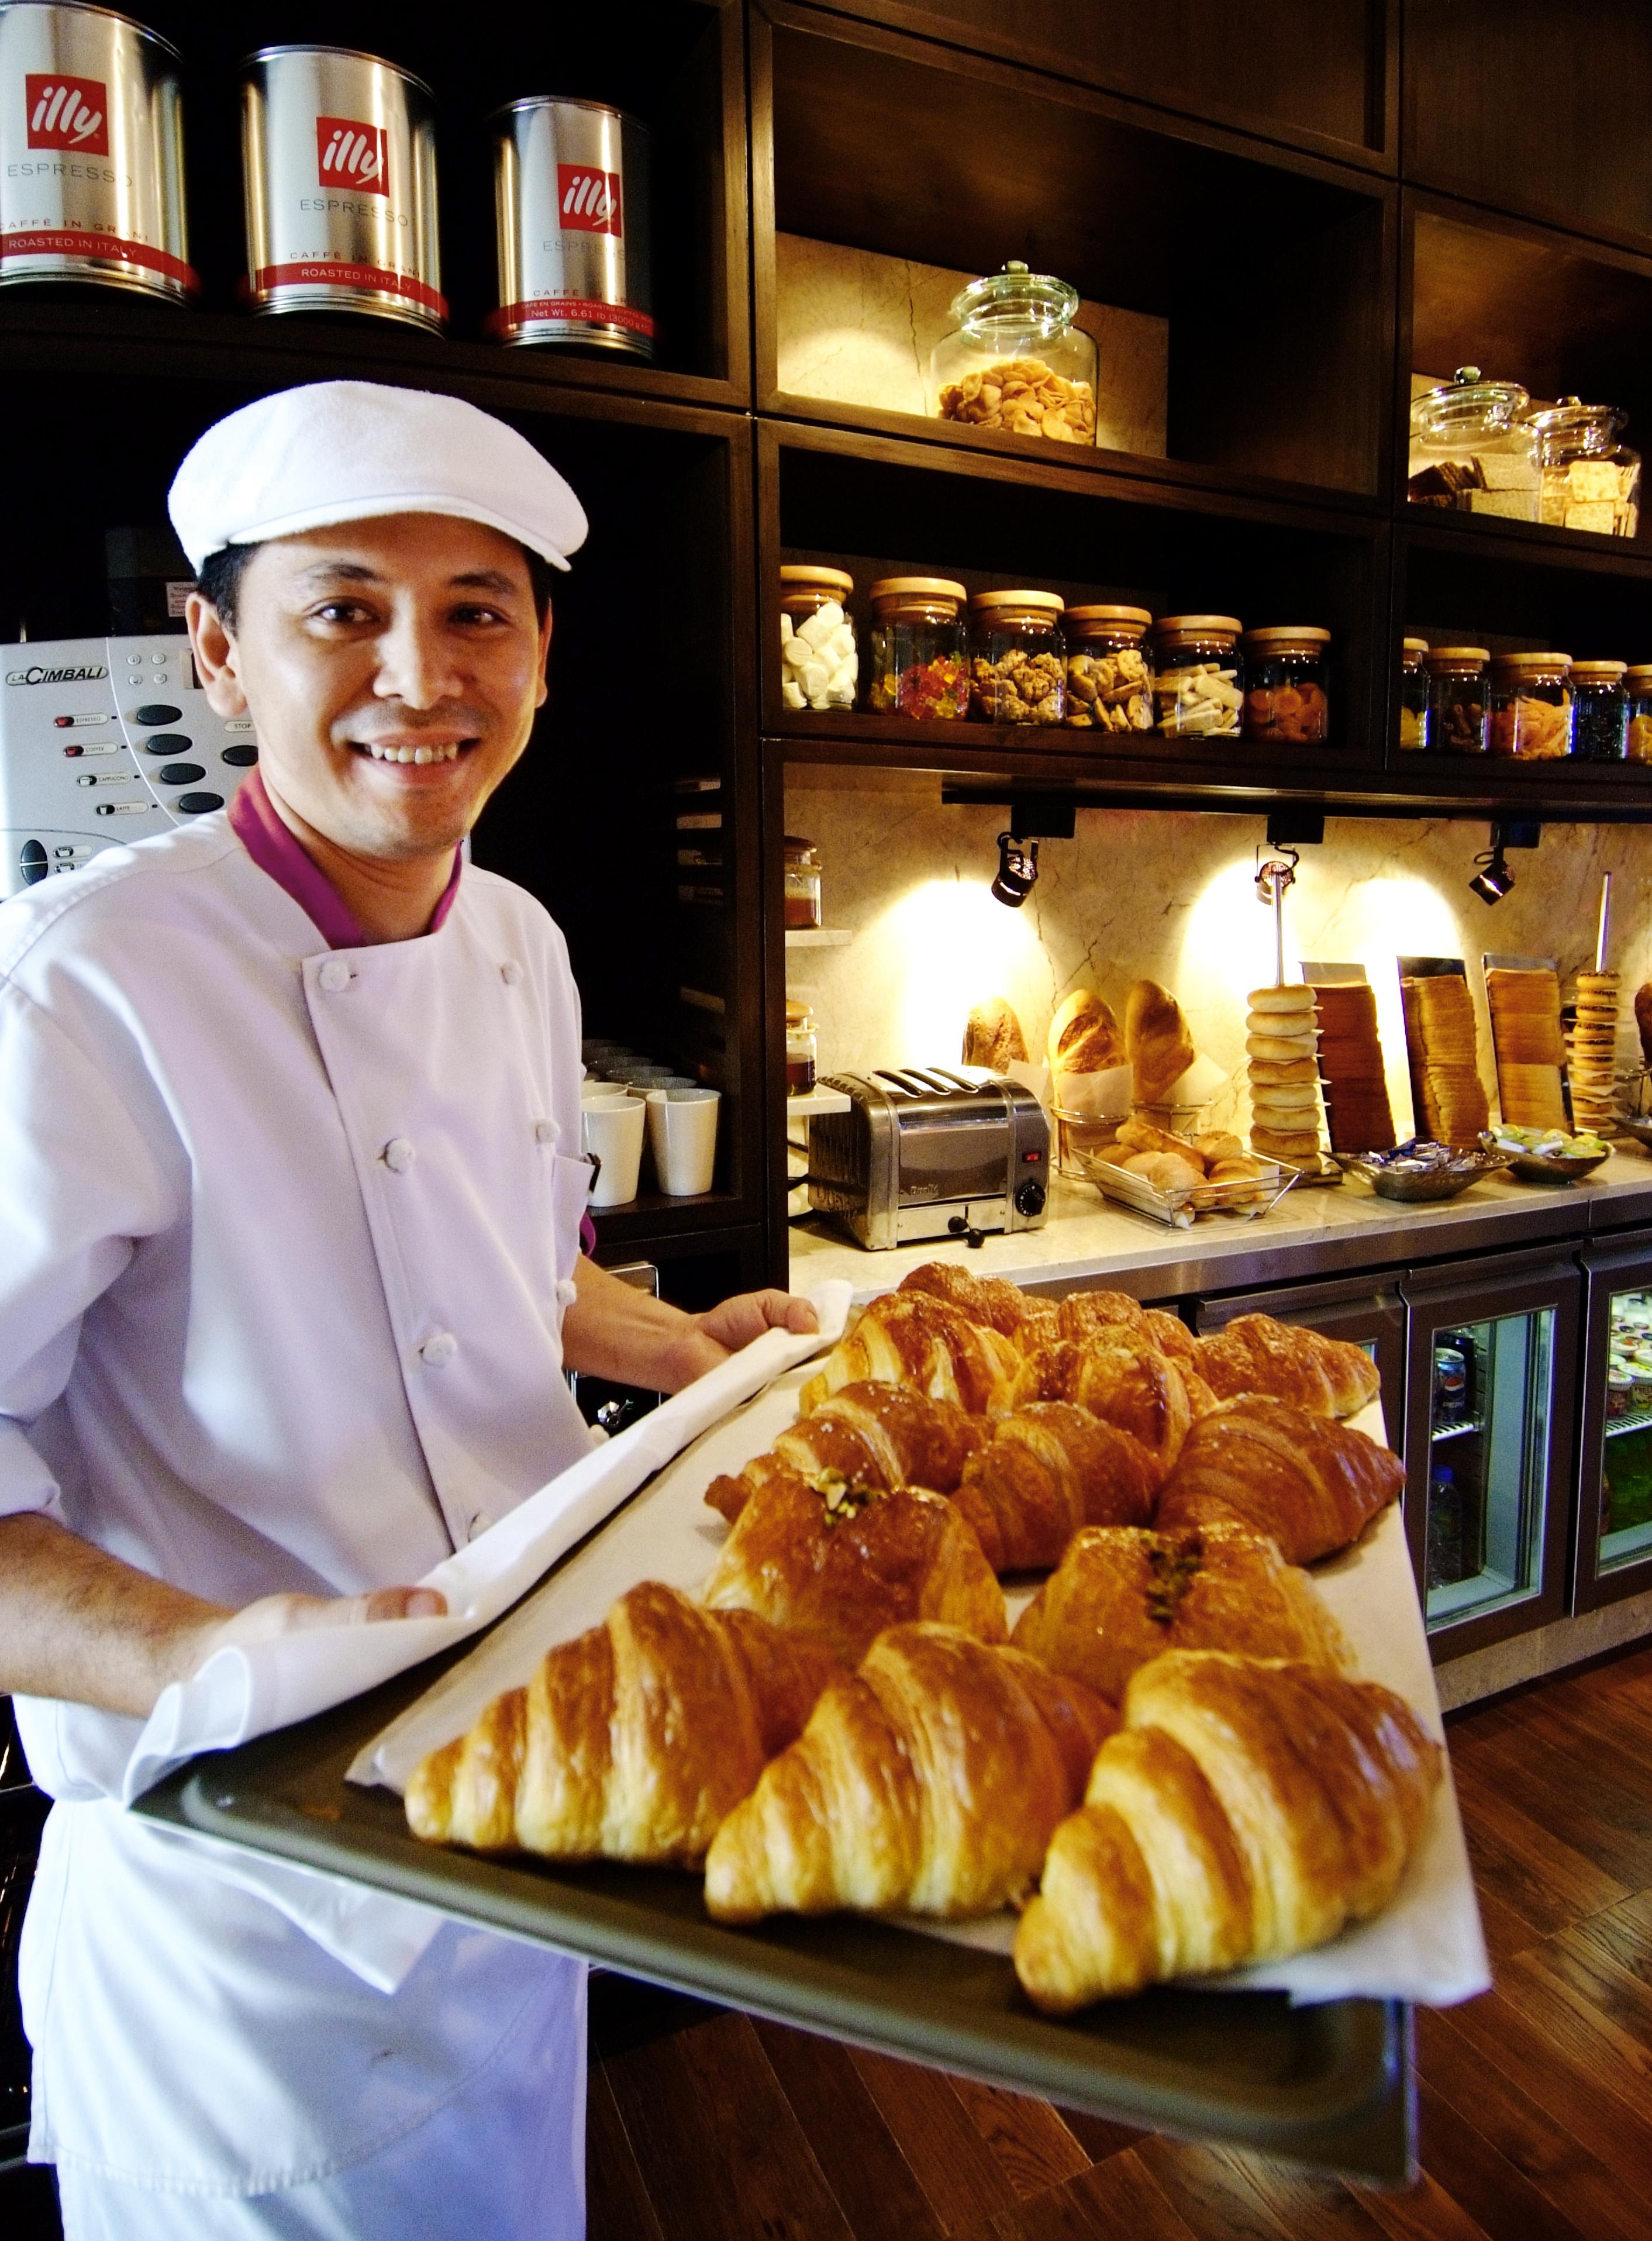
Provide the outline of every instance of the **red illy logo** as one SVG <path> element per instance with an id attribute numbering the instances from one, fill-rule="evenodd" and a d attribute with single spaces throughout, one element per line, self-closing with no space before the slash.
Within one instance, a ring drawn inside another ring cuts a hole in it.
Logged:
<path id="1" fill-rule="evenodd" d="M 104 155 L 109 154 L 106 90 L 104 83 L 86 78 L 30 73 L 24 75 L 29 148 L 64 151 Z"/>
<path id="2" fill-rule="evenodd" d="M 387 196 L 385 136 L 384 129 L 361 121 L 322 115 L 317 118 L 318 180 L 322 186 L 344 186 Z"/>
<path id="3" fill-rule="evenodd" d="M 564 229 L 622 236 L 621 188 L 620 176 L 584 165 L 558 164 L 558 177 L 561 222 Z"/>

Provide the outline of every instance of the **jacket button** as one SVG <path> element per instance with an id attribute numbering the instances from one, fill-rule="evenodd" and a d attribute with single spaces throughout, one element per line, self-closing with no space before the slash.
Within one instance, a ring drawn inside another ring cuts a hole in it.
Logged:
<path id="1" fill-rule="evenodd" d="M 507 960 L 500 964 L 501 978 L 506 986 L 514 987 L 521 980 L 523 971 L 521 965 L 514 960 Z"/>
<path id="2" fill-rule="evenodd" d="M 411 1167 L 416 1157 L 415 1146 L 405 1137 L 397 1137 L 388 1141 L 385 1147 L 382 1155 L 384 1162 L 391 1172 L 401 1174 Z"/>
<path id="3" fill-rule="evenodd" d="M 487 1530 L 492 1522 L 485 1514 L 479 1514 L 469 1522 L 466 1530 L 466 1541 L 473 1542 Z"/>
<path id="4" fill-rule="evenodd" d="M 454 1335 L 446 1332 L 438 1332 L 424 1342 L 420 1348 L 421 1360 L 429 1367 L 441 1367 L 451 1361 L 458 1352 L 458 1342 Z"/>
<path id="5" fill-rule="evenodd" d="M 578 1287 L 573 1279 L 563 1279 L 557 1281 L 555 1288 L 555 1295 L 558 1305 L 565 1308 L 576 1303 L 578 1296 Z"/>
<path id="6" fill-rule="evenodd" d="M 331 957 L 322 962 L 318 977 L 321 987 L 327 993 L 339 993 L 348 988 L 354 976 L 347 961 L 337 957 Z"/>
<path id="7" fill-rule="evenodd" d="M 560 1133 L 558 1124 L 553 1120 L 542 1119 L 535 1123 L 534 1134 L 536 1142 L 542 1145 L 552 1144 L 558 1141 Z"/>

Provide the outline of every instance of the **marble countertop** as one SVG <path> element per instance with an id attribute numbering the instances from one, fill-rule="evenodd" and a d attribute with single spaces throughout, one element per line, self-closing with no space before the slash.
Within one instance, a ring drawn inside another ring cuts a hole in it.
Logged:
<path id="1" fill-rule="evenodd" d="M 1243 1221 L 1207 1216 L 1187 1229 L 1171 1229 L 1103 1200 L 1093 1187 L 1056 1179 L 1044 1228 L 1008 1236 L 989 1236 L 977 1250 L 949 1239 L 871 1253 L 815 1221 L 793 1225 L 789 1279 L 795 1290 L 838 1276 L 850 1281 L 859 1300 L 894 1288 L 914 1266 L 934 1260 L 955 1261 L 980 1275 L 1000 1275 L 1053 1291 L 1104 1281 L 1144 1300 L 1287 1283 L 1498 1252 L 1652 1225 L 1652 1154 L 1629 1146 L 1580 1182 L 1564 1186 L 1528 1185 L 1498 1174 L 1475 1184 L 1455 1200 L 1435 1205 L 1407 1205 L 1379 1198 L 1361 1183 L 1294 1189 L 1267 1215 Z"/>

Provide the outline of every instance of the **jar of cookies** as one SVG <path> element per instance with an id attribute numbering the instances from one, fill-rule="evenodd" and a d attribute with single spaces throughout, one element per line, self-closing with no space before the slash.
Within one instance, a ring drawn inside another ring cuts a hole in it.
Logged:
<path id="1" fill-rule="evenodd" d="M 1064 716 L 1066 646 L 1061 623 L 1065 603 L 1060 596 L 1033 589 L 976 593 L 971 599 L 971 710 L 974 718 L 984 722 L 1027 725 L 1060 725 Z"/>
<path id="2" fill-rule="evenodd" d="M 853 590 L 853 579 L 845 572 L 830 566 L 797 565 L 780 567 L 781 681 L 783 703 L 790 710 L 853 707 L 856 697 L 859 667 L 857 640 L 844 605 Z"/>
<path id="3" fill-rule="evenodd" d="M 959 325 L 935 345 L 931 355 L 930 391 L 937 417 L 966 425 L 1093 447 L 1096 441 L 1097 351 L 1093 339 L 1074 324 L 1081 302 L 1077 290 L 1053 276 L 1033 274 L 1024 262 L 1011 261 L 999 273 L 974 280 L 954 298 L 951 309 Z"/>
<path id="4" fill-rule="evenodd" d="M 965 719 L 969 710 L 969 672 L 965 586 L 953 580 L 915 576 L 886 579 L 871 585 L 869 596 L 875 617 L 869 639 L 871 672 L 866 705 L 879 712 L 896 712 L 922 720 Z"/>
<path id="5" fill-rule="evenodd" d="M 1487 751 L 1489 652 L 1485 648 L 1471 646 L 1432 647 L 1423 657 L 1429 683 L 1428 751 L 1436 754 L 1481 754 Z"/>
<path id="6" fill-rule="evenodd" d="M 1429 650 L 1427 639 L 1406 637 L 1402 641 L 1402 656 L 1400 682 L 1398 746 L 1402 752 L 1426 752 L 1428 745 L 1429 681 L 1424 660 Z"/>
<path id="7" fill-rule="evenodd" d="M 1239 736 L 1243 700 L 1242 670 L 1239 647 L 1243 625 L 1237 619 L 1220 615 L 1183 615 L 1160 618 L 1153 632 L 1154 699 L 1157 729 L 1163 736 Z"/>
<path id="8" fill-rule="evenodd" d="M 1629 698 L 1624 684 L 1627 665 L 1615 659 L 1573 662 L 1570 675 L 1574 702 L 1573 752 L 1575 759 L 1595 761 L 1623 761 L 1628 754 Z"/>
<path id="9" fill-rule="evenodd" d="M 1095 605 L 1068 608 L 1066 614 L 1067 661 L 1066 722 L 1069 726 L 1120 732 L 1149 732 L 1153 729 L 1152 673 L 1142 643 L 1152 620 L 1149 610 L 1127 605 Z"/>
<path id="10" fill-rule="evenodd" d="M 1569 682 L 1570 656 L 1559 652 L 1501 654 L 1491 662 L 1488 740 L 1490 753 L 1506 758 L 1532 759 L 1563 759 L 1570 755 L 1573 745 L 1573 697 Z"/>
<path id="11" fill-rule="evenodd" d="M 1526 424 L 1536 432 L 1541 483 L 1539 518 L 1546 525 L 1631 539 L 1637 535 L 1642 456 L 1615 440 L 1629 416 L 1612 405 L 1586 405 L 1568 395 L 1552 406 L 1527 413 Z"/>
<path id="12" fill-rule="evenodd" d="M 1267 743 L 1293 744 L 1324 742 L 1328 733 L 1328 652 L 1331 632 L 1320 627 L 1301 625 L 1251 630 L 1244 637 L 1245 679 L 1243 730 L 1247 740 Z"/>
<path id="13" fill-rule="evenodd" d="M 1627 758 L 1630 761 L 1652 765 L 1652 665 L 1632 666 L 1627 670 L 1624 681 L 1628 703 Z"/>

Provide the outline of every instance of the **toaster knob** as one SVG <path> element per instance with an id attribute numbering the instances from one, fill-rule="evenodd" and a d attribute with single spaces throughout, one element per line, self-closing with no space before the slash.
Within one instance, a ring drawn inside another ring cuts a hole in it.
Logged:
<path id="1" fill-rule="evenodd" d="M 1014 1194 L 1014 1202 L 1019 1213 L 1029 1218 L 1035 1217 L 1044 1210 L 1047 1196 L 1045 1187 L 1039 1181 L 1030 1179 L 1022 1182 L 1017 1188 Z"/>

